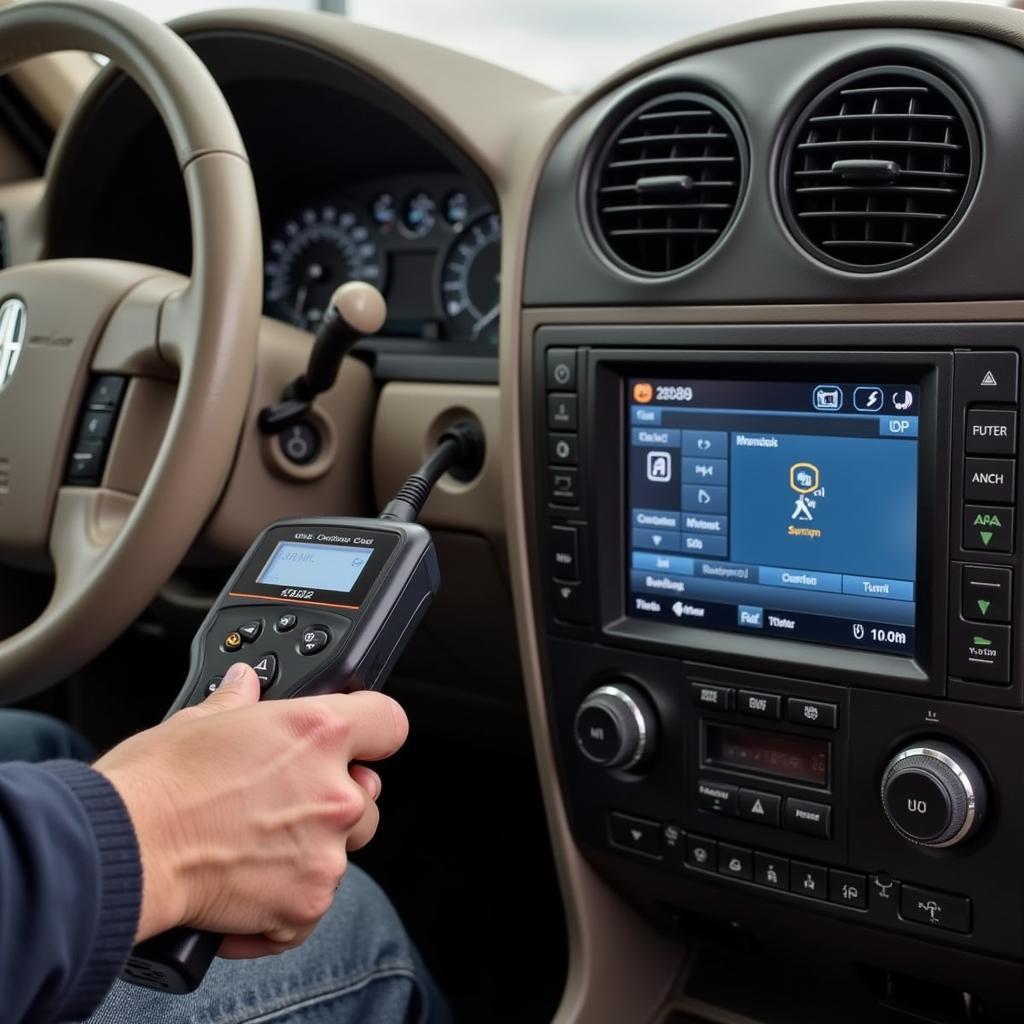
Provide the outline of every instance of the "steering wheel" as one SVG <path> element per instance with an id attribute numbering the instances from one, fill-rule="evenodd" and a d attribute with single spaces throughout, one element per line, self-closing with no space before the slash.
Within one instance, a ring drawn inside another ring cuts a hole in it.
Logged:
<path id="1" fill-rule="evenodd" d="M 0 562 L 52 569 L 55 584 L 47 607 L 25 628 L 0 642 L 0 704 L 43 689 L 92 659 L 133 622 L 180 563 L 213 508 L 229 476 L 252 387 L 261 301 L 261 235 L 255 190 L 243 143 L 227 103 L 206 67 L 179 37 L 147 17 L 107 0 L 26 0 L 0 10 L 0 74 L 22 60 L 57 50 L 81 50 L 104 54 L 139 84 L 154 105 L 172 139 L 188 197 L 193 248 L 190 280 L 150 266 L 98 259 L 50 260 L 12 267 L 0 273 L 0 305 L 14 298 L 6 324 L 0 321 L 0 479 Z M 98 373 L 128 377 L 127 403 L 140 377 L 177 378 L 177 391 L 162 440 L 149 439 L 157 453 L 138 493 L 64 484 L 67 461 L 90 380 Z"/>

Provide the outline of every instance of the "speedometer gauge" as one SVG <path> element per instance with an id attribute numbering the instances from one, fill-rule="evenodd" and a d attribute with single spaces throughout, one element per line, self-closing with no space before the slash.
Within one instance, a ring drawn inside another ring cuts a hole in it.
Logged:
<path id="1" fill-rule="evenodd" d="M 501 228 L 499 215 L 491 212 L 466 225 L 453 243 L 446 257 L 441 276 L 442 305 L 450 321 L 453 335 L 492 345 L 497 345 L 500 289 L 500 254 Z"/>
<path id="2" fill-rule="evenodd" d="M 383 287 L 382 266 L 377 247 L 368 228 L 353 210 L 325 205 L 321 209 L 308 208 L 297 218 L 285 224 L 281 235 L 269 244 L 269 258 L 265 268 L 267 313 L 314 332 L 322 319 L 333 291 L 348 280 L 364 280 L 379 288 Z"/>

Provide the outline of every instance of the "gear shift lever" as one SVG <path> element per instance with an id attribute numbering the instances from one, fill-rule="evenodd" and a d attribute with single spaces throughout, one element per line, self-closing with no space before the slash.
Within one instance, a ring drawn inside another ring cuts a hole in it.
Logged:
<path id="1" fill-rule="evenodd" d="M 279 433 L 303 417 L 308 411 L 315 396 L 333 387 L 343 358 L 357 341 L 380 330 L 387 316 L 387 307 L 384 298 L 374 286 L 362 281 L 353 281 L 340 286 L 334 293 L 316 335 L 305 372 L 287 386 L 278 402 L 261 410 L 259 427 L 266 434 Z"/>

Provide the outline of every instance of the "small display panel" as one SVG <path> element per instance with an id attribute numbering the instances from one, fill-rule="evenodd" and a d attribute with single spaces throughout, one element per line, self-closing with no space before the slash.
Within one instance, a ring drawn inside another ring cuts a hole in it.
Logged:
<path id="1" fill-rule="evenodd" d="M 345 593 L 350 592 L 371 558 L 373 549 L 329 544 L 301 543 L 282 541 L 277 544 L 255 582 L 271 586 L 294 587 Z"/>
<path id="2" fill-rule="evenodd" d="M 915 651 L 918 478 L 919 387 L 906 385 L 802 382 L 630 379 L 628 386 L 628 614 L 672 623 L 912 655 Z"/>
<path id="3" fill-rule="evenodd" d="M 709 723 L 704 724 L 704 761 L 706 765 L 739 770 L 749 773 L 825 787 L 828 783 L 829 757 L 829 745 L 826 741 L 812 740 L 797 736 Z"/>

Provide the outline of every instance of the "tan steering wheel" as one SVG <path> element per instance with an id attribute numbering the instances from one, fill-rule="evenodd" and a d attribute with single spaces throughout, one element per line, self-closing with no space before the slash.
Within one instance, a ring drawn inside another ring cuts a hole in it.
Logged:
<path id="1" fill-rule="evenodd" d="M 167 28 L 108 0 L 25 0 L 0 11 L 0 74 L 22 60 L 58 50 L 81 50 L 105 54 L 139 84 L 157 109 L 172 139 L 189 200 L 193 250 L 191 280 L 138 264 L 86 259 L 45 261 L 13 267 L 0 273 L 0 306 L 12 297 L 24 303 L 24 317 L 0 331 L 8 352 L 21 334 L 20 356 L 0 391 L 0 562 L 51 566 L 56 581 L 48 606 L 28 627 L 0 642 L 0 704 L 45 688 L 90 660 L 130 625 L 180 563 L 215 504 L 230 473 L 253 378 L 261 297 L 261 235 L 253 179 L 237 126 L 214 79 L 190 48 Z M 112 373 L 132 377 L 174 375 L 178 381 L 170 422 L 139 494 L 63 484 L 68 459 L 89 382 L 97 373 Z"/>

